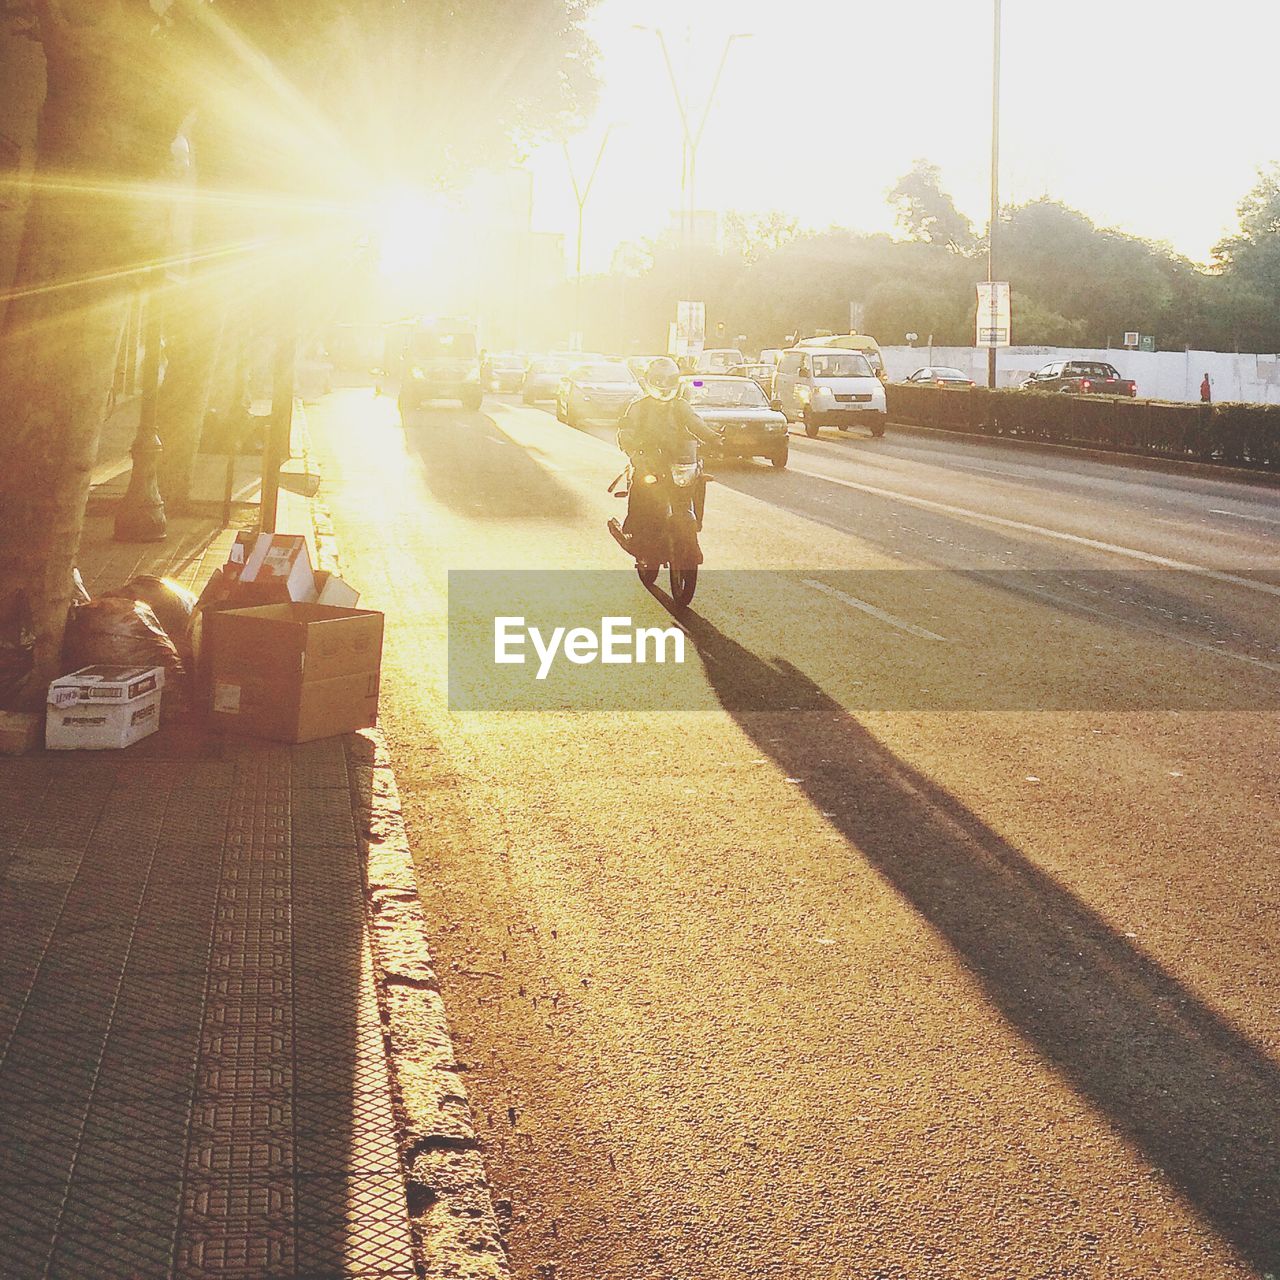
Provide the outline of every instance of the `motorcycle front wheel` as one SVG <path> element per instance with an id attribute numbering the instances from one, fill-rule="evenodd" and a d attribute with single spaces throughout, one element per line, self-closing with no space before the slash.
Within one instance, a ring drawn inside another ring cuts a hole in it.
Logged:
<path id="1" fill-rule="evenodd" d="M 643 584 L 647 587 L 653 586 L 657 579 L 659 571 L 658 566 L 650 566 L 637 562 L 636 569 L 638 576 Z"/>
<path id="2" fill-rule="evenodd" d="M 670 583 L 672 600 L 678 607 L 685 607 L 691 602 L 696 589 L 698 570 L 696 566 L 692 566 L 681 569 L 671 565 L 670 570 Z"/>

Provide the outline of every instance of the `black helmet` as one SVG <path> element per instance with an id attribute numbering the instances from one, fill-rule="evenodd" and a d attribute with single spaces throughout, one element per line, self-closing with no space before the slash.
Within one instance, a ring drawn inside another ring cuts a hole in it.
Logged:
<path id="1" fill-rule="evenodd" d="M 667 401 L 673 400 L 679 392 L 680 372 L 675 361 L 669 357 L 660 357 L 651 362 L 646 371 L 645 379 L 651 395 L 660 400 Z"/>

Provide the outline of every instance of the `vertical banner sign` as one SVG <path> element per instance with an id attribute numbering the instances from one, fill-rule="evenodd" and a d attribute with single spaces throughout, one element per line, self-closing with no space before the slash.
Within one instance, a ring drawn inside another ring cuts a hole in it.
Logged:
<path id="1" fill-rule="evenodd" d="M 675 353 L 677 357 L 700 355 L 705 345 L 705 302 L 680 301 L 677 306 Z"/>
<path id="2" fill-rule="evenodd" d="M 1011 318 L 1010 295 L 1010 286 L 1008 282 L 980 282 L 977 286 L 978 305 L 977 310 L 977 347 L 1006 347 L 1010 345 Z"/>

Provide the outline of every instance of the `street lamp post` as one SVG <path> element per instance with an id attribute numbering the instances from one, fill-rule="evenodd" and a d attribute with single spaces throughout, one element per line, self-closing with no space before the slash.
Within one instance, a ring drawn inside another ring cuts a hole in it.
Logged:
<path id="1" fill-rule="evenodd" d="M 576 175 L 567 143 L 562 144 L 565 158 L 577 205 L 576 261 L 575 272 L 575 316 L 574 329 L 581 339 L 583 326 L 582 305 L 582 263 L 585 208 L 593 185 L 601 164 L 611 134 L 616 127 L 616 123 L 612 123 L 606 128 L 585 186 L 580 184 Z"/>
<path id="2" fill-rule="evenodd" d="M 116 509 L 113 536 L 115 541 L 132 542 L 148 542 L 165 540 L 167 529 L 165 506 L 158 487 L 158 463 L 163 449 L 157 433 L 158 403 L 160 380 L 160 351 L 163 331 L 161 313 L 164 279 L 163 269 L 155 268 L 148 275 L 145 305 L 144 352 L 142 374 L 142 391 L 138 424 L 131 451 L 133 463 L 127 490 Z"/>
<path id="3" fill-rule="evenodd" d="M 707 100 L 696 128 L 691 127 L 688 97 L 681 92 L 664 33 L 661 29 L 636 24 L 634 29 L 653 33 L 658 39 L 679 115 L 682 131 L 681 234 L 687 269 L 691 274 L 693 226 L 696 210 L 696 188 L 697 154 L 716 97 L 731 48 L 736 41 L 752 38 L 754 32 L 733 33 L 727 36 Z"/>
<path id="4" fill-rule="evenodd" d="M 990 284 L 995 281 L 996 249 L 999 212 L 999 160 L 1002 0 L 994 0 L 994 25 L 993 48 L 990 217 L 988 243 L 987 279 Z M 988 349 L 988 388 L 996 388 L 997 349 L 993 340 Z"/>

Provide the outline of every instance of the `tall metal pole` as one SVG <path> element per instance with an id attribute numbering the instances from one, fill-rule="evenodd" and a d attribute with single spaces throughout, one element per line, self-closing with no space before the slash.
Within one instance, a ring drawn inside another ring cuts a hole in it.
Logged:
<path id="1" fill-rule="evenodd" d="M 577 227 L 575 283 L 575 316 L 574 327 L 577 334 L 582 335 L 582 263 L 585 209 L 593 185 L 601 165 L 610 136 L 616 126 L 616 121 L 606 128 L 585 186 L 579 185 L 567 143 L 562 146 L 577 205 Z"/>
<path id="2" fill-rule="evenodd" d="M 996 251 L 999 214 L 999 164 L 1002 0 L 994 0 L 991 166 L 991 198 L 988 247 L 987 279 L 990 284 L 995 281 Z M 997 364 L 997 350 L 992 332 L 992 343 L 988 349 L 988 387 L 993 390 L 996 386 Z"/>
<path id="3" fill-rule="evenodd" d="M 259 529 L 263 532 L 276 532 L 281 468 L 290 458 L 294 384 L 296 339 L 292 313 L 281 321 L 276 337 L 271 369 L 272 381 L 271 408 L 264 447 Z"/>
<path id="4" fill-rule="evenodd" d="M 116 508 L 113 535 L 115 541 L 132 542 L 147 542 L 164 540 L 167 528 L 165 506 L 158 487 L 158 464 L 163 448 L 157 433 L 158 403 L 160 380 L 160 351 L 163 331 L 162 308 L 164 273 L 163 268 L 155 268 L 149 274 L 145 304 L 142 386 L 138 426 L 131 451 L 133 464 L 127 491 Z"/>
<path id="5" fill-rule="evenodd" d="M 750 38 L 751 32 L 734 33 L 727 36 L 709 95 L 696 130 L 690 127 L 689 104 L 681 91 L 664 33 L 660 29 L 637 25 L 634 29 L 652 32 L 658 39 L 679 115 L 682 129 L 681 218 L 681 237 L 683 254 L 686 266 L 688 292 L 692 295 L 693 232 L 696 209 L 696 178 L 697 152 L 715 99 L 730 50 L 735 41 Z"/>

